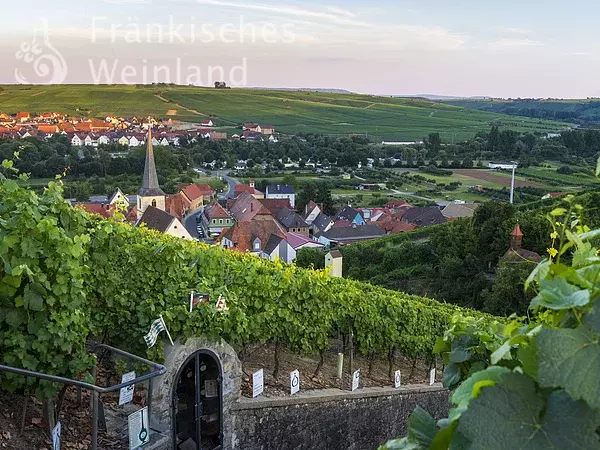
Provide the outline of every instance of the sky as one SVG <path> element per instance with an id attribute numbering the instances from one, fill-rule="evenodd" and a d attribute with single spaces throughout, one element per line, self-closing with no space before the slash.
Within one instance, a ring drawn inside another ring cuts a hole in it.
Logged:
<path id="1" fill-rule="evenodd" d="M 26 7 L 3 7 L 0 1 L 0 83 L 136 83 L 169 82 L 180 84 L 210 85 L 218 80 L 233 86 L 304 88 L 333 88 L 378 95 L 405 95 L 428 94 L 464 96 L 588 98 L 600 96 L 597 75 L 600 71 L 600 38 L 596 20 L 600 11 L 600 3 L 589 0 L 574 0 L 568 4 L 554 0 L 506 0 L 502 2 L 422 0 L 345 0 L 260 0 L 98 0 L 91 2 L 64 0 L 31 0 Z"/>

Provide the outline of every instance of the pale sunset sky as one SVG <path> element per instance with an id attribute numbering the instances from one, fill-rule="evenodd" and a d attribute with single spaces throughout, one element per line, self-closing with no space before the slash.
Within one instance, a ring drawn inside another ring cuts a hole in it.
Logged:
<path id="1" fill-rule="evenodd" d="M 413 94 L 433 94 L 459 96 L 548 97 L 582 98 L 600 95 L 599 31 L 595 22 L 600 12 L 600 4 L 591 0 L 566 2 L 554 0 L 506 0 L 502 2 L 422 0 L 320 1 L 161 0 L 33 1 L 21 4 L 2 0 L 0 7 L 0 83 L 30 82 L 107 83 L 165 81 L 206 85 L 221 79 L 233 85 L 274 87 L 337 88 L 363 93 L 392 95 Z"/>

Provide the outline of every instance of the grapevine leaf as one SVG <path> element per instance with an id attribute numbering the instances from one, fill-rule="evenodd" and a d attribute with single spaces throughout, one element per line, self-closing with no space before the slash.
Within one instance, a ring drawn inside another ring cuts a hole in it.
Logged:
<path id="1" fill-rule="evenodd" d="M 532 309 L 539 306 L 553 310 L 561 310 L 584 306 L 590 302 L 590 292 L 586 289 L 582 290 L 576 286 L 570 284 L 563 278 L 558 278 L 549 281 L 545 280 L 540 281 L 541 291 L 532 301 L 530 307 Z"/>
<path id="2" fill-rule="evenodd" d="M 43 308 L 43 299 L 38 293 L 31 289 L 27 286 L 24 293 L 24 302 L 25 308 L 29 309 L 33 311 L 41 311 Z"/>
<path id="3" fill-rule="evenodd" d="M 598 414 L 593 411 L 583 401 L 575 401 L 564 391 L 553 392 L 547 400 L 541 392 L 537 392 L 535 382 L 525 375 L 513 373 L 504 376 L 502 382 L 493 387 L 484 389 L 479 397 L 472 401 L 468 409 L 462 415 L 458 429 L 472 444 L 472 448 L 479 448 L 488 450 L 523 449 L 545 449 L 549 448 L 564 449 L 584 449 L 599 448 L 600 442 L 596 429 L 600 423 Z"/>
<path id="4" fill-rule="evenodd" d="M 449 364 L 444 368 L 443 375 L 443 386 L 448 389 L 452 388 L 455 385 L 461 380 L 461 374 L 459 366 L 455 364 Z"/>
<path id="5" fill-rule="evenodd" d="M 418 406 L 410 416 L 408 421 L 409 427 L 409 432 L 408 436 L 409 440 L 418 444 L 422 447 L 426 448 L 430 447 L 437 433 L 436 421 L 425 410 Z"/>
<path id="6" fill-rule="evenodd" d="M 597 333 L 600 334 L 600 301 L 596 300 L 594 303 L 593 309 L 586 314 L 584 318 L 584 323 Z"/>
<path id="7" fill-rule="evenodd" d="M 398 439 L 387 442 L 385 446 L 381 446 L 379 450 L 425 450 L 422 446 L 411 441 L 407 438 L 401 438 L 403 439 Z"/>
<path id="8" fill-rule="evenodd" d="M 525 373 L 535 380 L 538 381 L 538 360 L 537 343 L 537 339 L 533 339 L 529 345 L 519 347 L 517 354 L 517 356 Z"/>
<path id="9" fill-rule="evenodd" d="M 464 411 L 468 408 L 469 404 L 474 397 L 477 384 L 483 381 L 490 381 L 494 383 L 500 382 L 503 375 L 508 374 L 512 372 L 507 368 L 498 366 L 492 366 L 485 370 L 474 374 L 461 384 L 456 390 L 452 396 L 451 400 L 457 406 L 450 412 L 450 419 L 455 420 L 459 418 Z M 479 384 L 478 393 L 481 385 Z"/>
<path id="10" fill-rule="evenodd" d="M 449 448 L 452 441 L 454 435 L 454 431 L 456 430 L 458 423 L 454 422 L 448 426 L 443 428 L 438 432 L 433 441 L 430 447 L 430 450 L 445 450 Z"/>
<path id="11" fill-rule="evenodd" d="M 576 329 L 543 329 L 538 338 L 539 372 L 539 382 L 542 387 L 562 388 L 576 400 L 583 399 L 593 408 L 600 408 L 600 353 L 600 345 L 598 341 L 598 336 L 585 326 L 581 326 Z"/>

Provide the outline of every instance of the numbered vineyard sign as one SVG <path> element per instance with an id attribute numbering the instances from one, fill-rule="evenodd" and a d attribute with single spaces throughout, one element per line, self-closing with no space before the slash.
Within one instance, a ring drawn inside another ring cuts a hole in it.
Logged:
<path id="1" fill-rule="evenodd" d="M 134 395 L 135 385 L 131 385 L 120 389 L 119 406 L 127 404 L 132 402 Z M 130 372 L 123 375 L 122 378 L 121 383 L 125 383 L 133 380 L 137 377 L 135 372 Z"/>
<path id="2" fill-rule="evenodd" d="M 261 369 L 260 370 L 254 373 L 253 374 L 253 398 L 255 398 L 261 395 L 264 391 L 264 371 L 265 370 Z"/>
<path id="3" fill-rule="evenodd" d="M 394 385 L 396 389 L 399 389 L 401 386 L 401 372 L 402 371 L 398 370 L 395 372 L 394 381 Z"/>
<path id="4" fill-rule="evenodd" d="M 359 388 L 360 380 L 360 369 L 356 371 L 355 371 L 352 377 L 351 391 L 354 391 L 358 389 Z"/>
<path id="5" fill-rule="evenodd" d="M 129 445 L 130 450 L 135 450 L 150 442 L 150 432 L 148 420 L 148 408 L 146 407 L 128 416 Z"/>
<path id="6" fill-rule="evenodd" d="M 436 380 L 436 369 L 434 368 L 430 371 L 430 375 L 429 380 L 430 386 L 432 386 L 435 384 Z"/>
<path id="7" fill-rule="evenodd" d="M 296 370 L 290 373 L 290 383 L 291 395 L 293 395 L 299 392 L 300 388 L 300 371 Z"/>

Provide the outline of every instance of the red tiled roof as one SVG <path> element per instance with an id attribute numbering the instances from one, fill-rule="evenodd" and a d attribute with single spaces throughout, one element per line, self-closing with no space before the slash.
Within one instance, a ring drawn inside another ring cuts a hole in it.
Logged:
<path id="1" fill-rule="evenodd" d="M 235 190 L 236 195 L 245 192 L 249 193 L 251 195 L 262 195 L 262 192 L 261 192 L 250 186 L 249 185 L 239 184 L 240 185 L 236 185 Z"/>
<path id="2" fill-rule="evenodd" d="M 216 201 L 215 201 L 210 205 L 204 208 L 204 214 L 208 220 L 218 219 L 220 218 L 225 219 L 230 217 L 226 210 Z"/>
<path id="3" fill-rule="evenodd" d="M 291 204 L 289 199 L 258 199 L 272 214 L 277 214 L 278 211 L 285 209 L 292 210 Z"/>
<path id="4" fill-rule="evenodd" d="M 333 228 L 349 227 L 353 224 L 350 221 L 346 220 L 338 220 L 334 223 Z"/>
<path id="5" fill-rule="evenodd" d="M 261 250 L 264 250 L 271 236 L 274 235 L 282 239 L 286 239 L 285 231 L 277 222 L 273 217 L 269 220 L 237 222 L 234 226 L 223 233 L 220 238 L 221 240 L 225 238 L 234 243 L 233 251 L 244 252 L 253 251 L 253 243 L 256 238 L 260 239 L 261 243 Z"/>
<path id="6" fill-rule="evenodd" d="M 206 184 L 192 184 L 181 187 L 181 191 L 191 202 L 201 197 L 208 196 L 214 196 L 214 191 L 210 185 Z"/>
<path id="7" fill-rule="evenodd" d="M 246 192 L 243 192 L 233 200 L 228 203 L 228 208 L 237 221 L 248 221 L 252 220 L 257 216 L 272 216 L 271 212 L 259 201 Z"/>
<path id="8" fill-rule="evenodd" d="M 385 208 L 394 209 L 396 209 L 406 207 L 411 207 L 412 205 L 407 202 L 403 200 L 392 200 L 385 204 Z"/>
<path id="9" fill-rule="evenodd" d="M 56 125 L 38 125 L 37 127 L 38 131 L 46 133 L 56 133 L 60 130 L 59 129 Z"/>
<path id="10" fill-rule="evenodd" d="M 18 112 L 16 116 L 17 119 L 28 118 L 30 117 L 30 113 L 28 112 Z"/>
<path id="11" fill-rule="evenodd" d="M 79 203 L 74 206 L 79 208 L 91 214 L 96 214 L 100 215 L 105 218 L 109 218 L 114 214 L 115 210 L 115 205 L 106 204 L 98 203 Z"/>

